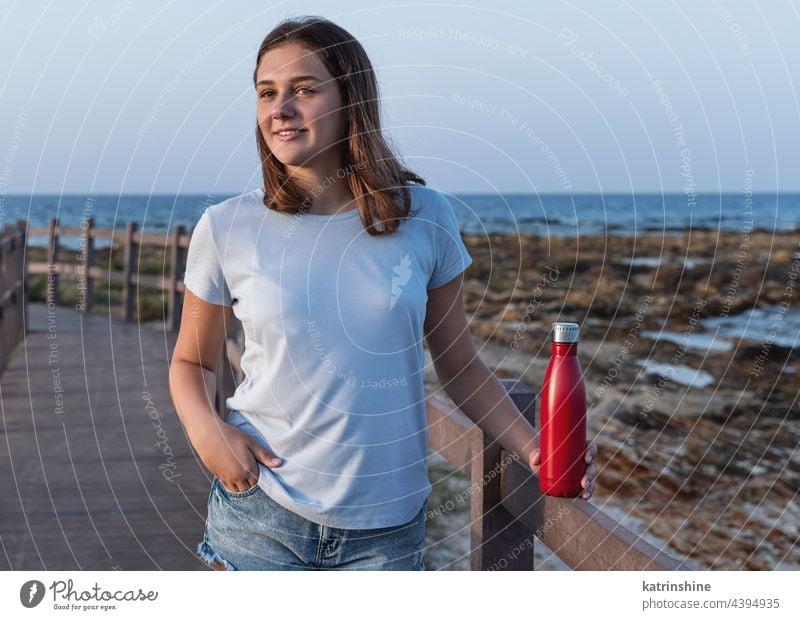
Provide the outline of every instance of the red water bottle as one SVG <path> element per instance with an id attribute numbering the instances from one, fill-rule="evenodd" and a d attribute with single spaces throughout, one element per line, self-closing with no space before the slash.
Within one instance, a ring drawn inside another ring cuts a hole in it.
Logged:
<path id="1" fill-rule="evenodd" d="M 551 357 L 545 375 L 541 394 L 540 473 L 539 480 L 542 493 L 553 496 L 566 497 L 577 497 L 582 491 L 581 480 L 585 472 L 586 428 L 586 399 L 583 375 L 577 355 L 579 328 L 577 323 L 553 323 Z"/>

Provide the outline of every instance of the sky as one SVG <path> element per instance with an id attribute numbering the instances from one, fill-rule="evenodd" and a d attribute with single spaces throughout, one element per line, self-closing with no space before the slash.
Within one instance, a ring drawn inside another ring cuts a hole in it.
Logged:
<path id="1" fill-rule="evenodd" d="M 254 132 L 256 97 L 251 78 L 259 42 L 283 18 L 306 14 L 322 15 L 349 30 L 366 48 L 379 80 L 383 128 L 398 156 L 432 186 L 453 193 L 701 192 L 798 191 L 800 163 L 800 36 L 800 2 L 731 0 L 530 2 L 499 0 L 476 2 L 286 2 L 117 0 L 113 2 L 5 2 L 0 22 L 0 154 L 0 193 L 185 193 L 238 194 L 261 186 Z"/>

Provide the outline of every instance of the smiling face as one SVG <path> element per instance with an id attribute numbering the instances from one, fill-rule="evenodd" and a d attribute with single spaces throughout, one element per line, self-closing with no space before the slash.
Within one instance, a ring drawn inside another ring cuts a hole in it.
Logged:
<path id="1" fill-rule="evenodd" d="M 317 169 L 317 173 L 328 174 L 341 166 L 341 153 L 343 146 L 345 119 L 339 87 L 320 59 L 306 48 L 294 43 L 287 43 L 271 50 L 264 54 L 258 66 L 256 82 L 257 106 L 257 119 L 265 143 L 279 161 L 289 168 L 302 166 Z M 300 130 L 287 136 L 281 136 L 277 131 L 289 128 Z"/>

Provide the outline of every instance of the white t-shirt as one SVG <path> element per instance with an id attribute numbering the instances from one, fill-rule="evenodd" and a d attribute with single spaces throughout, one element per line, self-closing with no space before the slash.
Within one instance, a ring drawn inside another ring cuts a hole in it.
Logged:
<path id="1" fill-rule="evenodd" d="M 264 206 L 261 188 L 207 207 L 195 227 L 189 248 L 184 283 L 195 295 L 211 303 L 229 305 L 244 327 L 245 345 L 241 362 L 244 378 L 226 404 L 231 411 L 228 421 L 250 434 L 284 462 L 275 469 L 259 464 L 259 485 L 276 502 L 313 522 L 340 528 L 377 528 L 403 524 L 416 515 L 430 491 L 427 466 L 428 431 L 425 407 L 423 333 L 428 289 L 441 287 L 473 263 L 463 243 L 454 209 L 444 194 L 426 186 L 410 185 L 413 212 L 396 233 L 374 237 L 365 232 L 358 209 L 332 215 L 279 213 Z"/>

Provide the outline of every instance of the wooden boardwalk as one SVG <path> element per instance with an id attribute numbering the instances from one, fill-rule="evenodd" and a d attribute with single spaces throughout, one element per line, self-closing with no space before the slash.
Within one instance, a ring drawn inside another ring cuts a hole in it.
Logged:
<path id="1" fill-rule="evenodd" d="M 83 316 L 68 306 L 55 306 L 51 314 L 45 304 L 29 304 L 27 334 L 0 380 L 0 406 L 3 440 L 0 455 L 0 554 L 3 570 L 212 570 L 193 553 L 202 537 L 211 475 L 193 452 L 171 402 L 168 387 L 168 369 L 176 334 L 155 327 L 124 322 L 100 313 Z"/>

